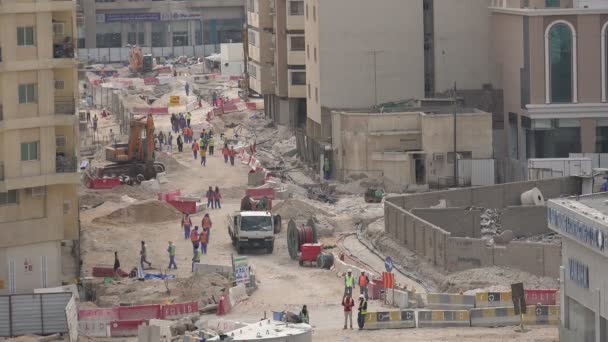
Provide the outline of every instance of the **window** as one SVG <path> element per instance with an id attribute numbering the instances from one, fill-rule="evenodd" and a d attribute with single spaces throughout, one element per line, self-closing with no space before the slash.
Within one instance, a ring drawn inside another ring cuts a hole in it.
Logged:
<path id="1" fill-rule="evenodd" d="M 127 40 L 127 44 L 134 45 L 144 45 L 144 32 L 145 30 L 143 21 L 138 23 L 131 23 L 128 25 Z"/>
<path id="2" fill-rule="evenodd" d="M 291 51 L 304 51 L 305 49 L 305 37 L 303 36 L 294 36 L 292 37 L 291 38 L 291 48 L 290 46 Z"/>
<path id="3" fill-rule="evenodd" d="M 549 80 L 549 103 L 566 103 L 573 102 L 573 90 L 574 86 L 573 81 L 574 80 L 573 73 L 574 58 L 573 51 L 573 32 L 569 25 L 560 22 L 552 25 L 549 30 L 546 41 L 548 52 L 548 62 Z"/>
<path id="4" fill-rule="evenodd" d="M 248 39 L 249 45 L 256 46 L 255 32 L 249 31 L 248 34 Z"/>
<path id="5" fill-rule="evenodd" d="M 255 78 L 257 78 L 257 70 L 254 64 L 249 63 L 249 76 Z"/>
<path id="6" fill-rule="evenodd" d="M 317 104 L 319 102 L 318 95 L 318 87 L 315 87 L 315 100 Z"/>
<path id="7" fill-rule="evenodd" d="M 248 3 L 248 11 L 250 12 L 254 12 L 254 0 L 249 0 Z"/>
<path id="8" fill-rule="evenodd" d="M 38 160 L 38 146 L 39 142 L 30 142 L 28 143 L 21 143 L 21 160 L 24 161 Z"/>
<path id="9" fill-rule="evenodd" d="M 22 104 L 32 103 L 36 103 L 37 98 L 36 89 L 37 88 L 36 84 L 21 84 L 20 83 L 18 92 L 19 98 L 19 103 Z"/>
<path id="10" fill-rule="evenodd" d="M 7 192 L 0 192 L 0 205 L 18 204 L 18 195 L 17 190 L 10 190 Z"/>
<path id="11" fill-rule="evenodd" d="M 306 4 L 305 11 L 305 20 L 308 20 L 309 16 L 309 9 L 308 4 Z"/>
<path id="12" fill-rule="evenodd" d="M 307 43 L 306 48 L 307 59 L 310 60 L 310 47 Z"/>
<path id="13" fill-rule="evenodd" d="M 304 15 L 304 1 L 290 1 L 289 10 L 289 14 L 292 15 Z"/>
<path id="14" fill-rule="evenodd" d="M 31 46 L 35 45 L 34 42 L 34 27 L 30 26 L 26 26 L 28 27 L 17 27 L 17 45 L 20 46 Z"/>
<path id="15" fill-rule="evenodd" d="M 601 44 L 600 42 L 601 50 L 601 54 L 602 62 L 601 66 L 602 74 L 602 92 L 601 101 L 606 103 L 608 96 L 608 37 L 608 22 L 604 22 L 601 32 Z"/>
<path id="16" fill-rule="evenodd" d="M 171 27 L 172 31 L 172 36 L 173 46 L 188 46 L 188 21 L 172 21 Z"/>
<path id="17" fill-rule="evenodd" d="M 57 90 L 63 90 L 65 87 L 64 81 L 62 80 L 54 80 L 54 88 Z"/>
<path id="18" fill-rule="evenodd" d="M 317 49 L 318 48 L 314 47 L 314 60 L 316 64 L 317 61 Z"/>
<path id="19" fill-rule="evenodd" d="M 548 8 L 559 8 L 560 6 L 560 0 L 545 0 L 545 7 Z"/>
<path id="20" fill-rule="evenodd" d="M 316 6 L 313 6 L 313 21 L 317 22 L 316 21 Z"/>
<path id="21" fill-rule="evenodd" d="M 306 72 L 292 72 L 291 75 L 291 85 L 306 85 Z"/>
<path id="22" fill-rule="evenodd" d="M 168 31 L 167 22 L 163 21 L 159 22 L 152 22 L 152 32 L 151 39 L 152 47 L 162 47 L 166 46 L 166 39 Z"/>
<path id="23" fill-rule="evenodd" d="M 119 23 L 97 23 L 96 42 L 96 47 L 101 48 L 122 47 L 122 25 Z"/>
<path id="24" fill-rule="evenodd" d="M 309 99 L 311 99 L 311 88 L 310 84 L 308 84 L 307 89 L 308 100 Z"/>

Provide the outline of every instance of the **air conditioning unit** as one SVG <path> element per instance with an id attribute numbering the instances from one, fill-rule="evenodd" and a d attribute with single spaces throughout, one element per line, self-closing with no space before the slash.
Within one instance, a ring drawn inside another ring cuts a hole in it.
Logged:
<path id="1" fill-rule="evenodd" d="M 45 186 L 41 186 L 39 187 L 34 187 L 30 188 L 31 192 L 31 194 L 33 197 L 38 196 L 42 196 L 46 195 L 47 191 Z"/>
<path id="2" fill-rule="evenodd" d="M 433 153 L 432 160 L 434 161 L 443 162 L 444 160 L 444 154 L 442 153 Z"/>
<path id="3" fill-rule="evenodd" d="M 54 88 L 57 90 L 63 90 L 65 86 L 65 84 L 63 80 L 55 80 L 54 83 Z"/>
<path id="4" fill-rule="evenodd" d="M 64 23 L 53 23 L 53 33 L 55 36 L 59 36 L 64 35 Z"/>
<path id="5" fill-rule="evenodd" d="M 60 136 L 56 136 L 56 147 L 64 147 L 66 145 L 67 139 L 65 135 L 58 135 Z"/>
<path id="6" fill-rule="evenodd" d="M 70 212 L 70 210 L 71 206 L 69 201 L 64 201 L 63 204 L 63 210 L 64 214 L 66 214 Z"/>

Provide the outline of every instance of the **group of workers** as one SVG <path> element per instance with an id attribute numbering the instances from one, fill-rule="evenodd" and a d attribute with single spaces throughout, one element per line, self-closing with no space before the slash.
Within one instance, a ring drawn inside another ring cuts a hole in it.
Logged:
<path id="1" fill-rule="evenodd" d="M 189 214 L 185 214 L 182 218 L 181 223 L 181 227 L 183 230 L 185 239 L 190 238 L 193 247 L 192 270 L 194 272 L 195 263 L 200 263 L 201 257 L 203 254 L 207 254 L 207 249 L 210 239 L 210 234 L 212 226 L 212 222 L 209 214 L 207 212 L 202 219 L 201 224 L 202 229 L 199 234 L 199 226 L 194 226 L 194 229 L 191 229 L 192 225 L 192 221 Z M 173 257 L 175 254 L 173 249 L 173 251 Z M 171 258 L 171 251 L 169 251 L 170 255 Z M 219 187 L 218 189 L 217 188 L 219 194 Z"/>
<path id="2" fill-rule="evenodd" d="M 218 186 L 216 186 L 214 190 L 210 185 L 209 188 L 207 192 L 206 191 L 207 204 L 207 208 L 210 209 L 221 209 L 221 194 Z"/>
<path id="3" fill-rule="evenodd" d="M 353 288 L 355 284 L 355 279 L 350 268 L 344 278 L 344 283 L 345 287 L 344 294 L 341 305 L 343 306 L 344 316 L 344 325 L 343 329 L 347 329 L 347 323 L 349 323 L 351 329 L 353 329 L 352 322 L 352 312 L 355 306 L 355 302 L 353 298 Z M 357 284 L 360 288 L 360 294 L 358 300 L 358 312 L 357 321 L 359 330 L 363 329 L 365 321 L 365 316 L 367 312 L 368 286 L 370 281 L 368 276 L 363 270 L 358 279 Z"/>

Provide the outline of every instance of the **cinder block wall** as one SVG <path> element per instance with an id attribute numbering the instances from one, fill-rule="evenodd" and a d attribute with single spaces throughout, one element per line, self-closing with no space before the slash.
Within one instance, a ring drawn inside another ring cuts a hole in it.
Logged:
<path id="1" fill-rule="evenodd" d="M 549 231 L 547 224 L 547 208 L 544 206 L 509 206 L 503 211 L 502 220 L 502 230 L 511 230 L 517 236 L 522 236 L 526 237 L 548 233 Z"/>
<path id="2" fill-rule="evenodd" d="M 433 209 L 412 209 L 411 213 L 416 216 L 437 226 L 451 233 L 451 237 L 461 237 L 480 238 L 480 221 L 481 211 L 462 208 L 449 208 Z"/>

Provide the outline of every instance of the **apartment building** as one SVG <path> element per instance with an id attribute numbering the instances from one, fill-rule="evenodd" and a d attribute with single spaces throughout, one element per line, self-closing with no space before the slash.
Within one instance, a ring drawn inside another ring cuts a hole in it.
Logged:
<path id="1" fill-rule="evenodd" d="M 594 0 L 494 0 L 491 5 L 494 41 L 494 56 L 499 69 L 499 76 L 504 92 L 504 130 L 505 150 L 501 152 L 512 159 L 567 157 L 569 153 L 586 152 L 607 153 L 608 149 L 607 58 L 608 1 Z"/>
<path id="2" fill-rule="evenodd" d="M 386 0 L 379 2 L 359 0 L 304 0 L 305 21 L 307 110 L 306 135 L 318 141 L 329 141 L 331 137 L 331 121 L 330 114 L 332 109 L 367 108 L 388 102 L 409 99 L 418 99 L 424 97 L 423 2 L 413 0 Z"/>
<path id="3" fill-rule="evenodd" d="M 77 186 L 80 182 L 77 170 L 78 146 L 78 122 L 75 113 L 75 103 L 77 84 L 75 50 L 76 21 L 74 1 L 50 0 L 4 1 L 0 7 L 0 121 L 0 294 L 28 292 L 35 288 L 55 286 L 72 279 L 75 265 L 62 262 L 62 258 L 69 260 L 70 248 L 79 237 Z"/>
<path id="4" fill-rule="evenodd" d="M 304 0 L 249 0 L 247 4 L 249 64 L 250 88 L 264 97 L 264 106 L 266 114 L 276 123 L 293 127 L 302 127 L 306 122 L 306 82 L 304 20 Z"/>
<path id="5" fill-rule="evenodd" d="M 118 48 L 134 44 L 147 47 L 158 48 L 217 46 L 217 53 L 221 43 L 241 42 L 244 18 L 244 0 L 135 0 L 80 0 L 79 5 L 82 12 L 84 27 L 79 30 L 79 48 Z M 165 54 L 174 49 L 157 50 L 156 54 Z"/>

